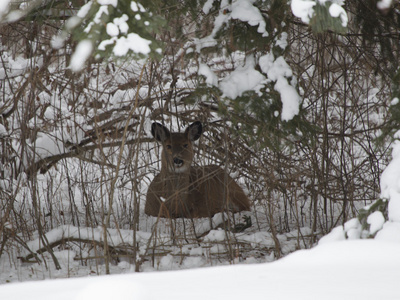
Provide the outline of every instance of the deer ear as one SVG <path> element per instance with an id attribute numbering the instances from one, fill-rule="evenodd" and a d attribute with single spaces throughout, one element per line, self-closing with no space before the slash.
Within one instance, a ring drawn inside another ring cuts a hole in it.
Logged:
<path id="1" fill-rule="evenodd" d="M 200 121 L 197 121 L 188 126 L 185 132 L 185 133 L 191 141 L 194 141 L 200 138 L 201 135 L 203 130 L 202 127 L 202 125 Z"/>
<path id="2" fill-rule="evenodd" d="M 151 132 L 154 138 L 158 141 L 162 143 L 167 139 L 170 137 L 170 132 L 166 127 L 159 123 L 155 122 L 152 124 L 151 131 Z"/>

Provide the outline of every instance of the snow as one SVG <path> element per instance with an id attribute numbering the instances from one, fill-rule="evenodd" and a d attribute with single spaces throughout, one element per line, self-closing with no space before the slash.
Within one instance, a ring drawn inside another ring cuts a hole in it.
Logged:
<path id="1" fill-rule="evenodd" d="M 119 56 L 124 56 L 128 54 L 129 50 L 131 50 L 136 53 L 148 54 L 150 51 L 150 47 L 151 41 L 144 39 L 135 33 L 128 33 L 127 37 L 123 36 L 118 38 L 116 37 L 110 38 L 112 39 L 102 41 L 97 49 L 104 51 L 106 46 L 111 45 L 115 43 L 113 50 L 114 55 Z"/>
<path id="2" fill-rule="evenodd" d="M 348 22 L 348 17 L 346 12 L 342 6 L 344 3 L 344 1 L 338 0 L 334 1 L 318 0 L 291 0 L 291 9 L 293 14 L 297 17 L 301 19 L 303 23 L 309 24 L 311 19 L 314 14 L 314 7 L 318 3 L 321 5 L 325 5 L 329 2 L 330 3 L 329 10 L 330 15 L 334 18 L 340 17 L 343 27 L 346 27 Z"/>
<path id="3" fill-rule="evenodd" d="M 100 6 L 93 20 L 93 22 L 97 24 L 100 23 L 101 23 L 101 18 L 103 14 L 107 14 L 107 15 L 109 14 L 108 7 L 107 5 L 102 5 L 104 6 Z"/>
<path id="4" fill-rule="evenodd" d="M 381 175 L 381 197 L 385 199 L 389 199 L 389 205 L 388 209 L 389 213 L 389 221 L 400 222 L 400 141 L 398 140 L 393 143 L 392 160 Z"/>
<path id="5" fill-rule="evenodd" d="M 288 36 L 287 32 L 282 32 L 282 33 L 279 39 L 275 42 L 276 46 L 280 47 L 281 49 L 285 50 L 288 45 L 288 41 L 287 40 Z"/>
<path id="6" fill-rule="evenodd" d="M 274 55 L 271 52 L 259 58 L 259 65 L 262 73 L 256 69 L 256 62 L 254 57 L 250 56 L 245 57 L 242 64 L 237 67 L 228 75 L 219 82 L 219 80 L 215 72 L 206 64 L 199 62 L 198 74 L 205 77 L 205 81 L 208 86 L 218 86 L 222 93 L 222 97 L 227 97 L 233 100 L 241 96 L 247 91 L 255 91 L 259 96 L 263 96 L 261 90 L 270 82 L 274 82 L 274 88 L 281 96 L 282 105 L 281 120 L 286 121 L 291 120 L 294 116 L 298 114 L 301 99 L 292 83 L 294 83 L 292 70 L 283 57 L 281 56 L 275 59 Z M 286 47 L 287 43 L 287 34 L 283 34 L 277 42 L 282 47 Z M 211 39 L 207 42 L 215 42 L 215 40 Z M 243 59 L 239 58 L 235 61 L 240 61 Z M 206 42 L 203 38 L 201 42 Z"/>
<path id="7" fill-rule="evenodd" d="M 65 25 L 66 29 L 71 30 L 80 24 L 82 20 L 78 16 L 74 16 L 70 18 L 69 18 L 66 23 Z M 91 3 L 90 1 L 89 3 Z"/>
<path id="8" fill-rule="evenodd" d="M 219 229 L 217 230 L 212 230 L 205 236 L 204 241 L 209 242 L 213 242 L 224 241 L 225 239 L 226 234 L 225 230 Z"/>
<path id="9" fill-rule="evenodd" d="M 1 1 L 0 2 L 0 17 L 8 10 L 9 2 L 10 4 L 11 0 L 3 0 Z M 1 17 L 0 19 L 1 21 Z"/>
<path id="10" fill-rule="evenodd" d="M 7 131 L 5 127 L 0 123 L 0 137 L 7 135 Z"/>
<path id="11" fill-rule="evenodd" d="M 114 18 L 113 23 L 109 23 L 109 24 L 113 24 L 117 26 L 122 34 L 127 34 L 129 29 L 129 24 L 128 26 L 127 22 L 129 18 L 126 14 L 124 14 L 119 18 Z"/>
<path id="12" fill-rule="evenodd" d="M 253 5 L 256 0 L 238 0 L 232 2 L 231 15 L 232 19 L 238 19 L 242 21 L 247 23 L 252 26 L 257 26 L 258 24 L 257 32 L 261 33 L 263 37 L 269 36 L 266 30 L 266 24 L 262 15 L 258 8 Z"/>
<path id="13" fill-rule="evenodd" d="M 377 2 L 377 8 L 381 10 L 389 9 L 391 7 L 392 1 L 393 0 L 382 0 Z"/>
<path id="14" fill-rule="evenodd" d="M 282 111 L 281 118 L 283 121 L 287 121 L 291 120 L 294 116 L 298 114 L 299 110 L 300 99 L 297 92 L 294 87 L 290 86 L 287 82 L 287 80 L 280 77 L 277 81 L 274 87 L 275 90 L 279 92 L 281 96 L 282 105 Z"/>
<path id="15" fill-rule="evenodd" d="M 97 2 L 101 5 L 111 5 L 115 7 L 117 7 L 118 1 L 119 0 L 97 0 Z"/>
<path id="16" fill-rule="evenodd" d="M 248 57 L 244 66 L 239 66 L 224 79 L 222 81 L 220 84 L 220 88 L 223 93 L 223 96 L 228 97 L 234 99 L 242 95 L 245 91 L 252 90 L 259 91 L 264 85 L 262 84 L 265 78 L 262 74 L 255 69 L 255 61 L 250 57 Z"/>
<path id="17" fill-rule="evenodd" d="M 344 226 L 339 226 L 335 228 L 329 233 L 329 234 L 323 237 L 319 240 L 318 245 L 328 244 L 331 243 L 345 240 L 345 233 L 343 227 Z"/>
<path id="18" fill-rule="evenodd" d="M 196 51 L 199 52 L 204 48 L 211 47 L 215 46 L 217 43 L 213 36 L 207 36 L 207 37 L 199 39 L 195 38 L 193 39 L 194 43 L 196 46 Z"/>
<path id="19" fill-rule="evenodd" d="M 275 81 L 274 89 L 280 93 L 282 104 L 282 109 L 281 120 L 286 121 L 290 120 L 299 113 L 300 97 L 295 88 L 289 84 L 287 78 L 289 78 L 293 75 L 291 69 L 286 62 L 282 56 L 275 59 L 272 53 L 263 56 L 259 59 L 261 70 L 268 75 L 268 79 Z"/>
<path id="20" fill-rule="evenodd" d="M 151 41 L 145 39 L 139 36 L 138 34 L 134 33 L 130 33 L 125 37 L 120 37 L 120 38 L 116 40 L 116 44 L 113 50 L 114 54 L 117 56 L 123 56 L 127 54 L 129 50 L 131 50 L 136 53 L 148 54 L 150 51 L 150 47 Z"/>
<path id="21" fill-rule="evenodd" d="M 80 19 L 81 18 L 87 17 L 86 16 L 90 10 L 93 3 L 94 2 L 90 1 L 88 2 L 82 6 L 78 12 L 77 11 L 77 15 Z"/>
<path id="22" fill-rule="evenodd" d="M 92 228 L 78 227 L 70 225 L 65 225 L 54 229 L 46 233 L 46 238 L 50 244 L 60 241 L 64 239 L 79 239 L 91 241 L 96 241 L 101 242 L 104 238 L 104 234 L 102 228 Z M 133 244 L 133 235 L 132 231 L 128 230 L 124 230 L 108 229 L 108 241 L 110 245 Z M 43 247 L 42 241 L 40 239 L 37 239 L 27 242 L 27 245 L 32 252 L 36 252 Z M 146 244 L 152 233 L 139 231 L 136 233 L 137 243 L 142 242 L 140 243 Z M 159 235 L 160 240 L 167 240 L 169 236 L 163 235 Z M 27 255 L 31 252 L 24 251 L 21 255 Z"/>
<path id="23" fill-rule="evenodd" d="M 65 39 L 60 36 L 53 36 L 51 40 L 51 44 L 52 48 L 57 50 L 63 47 L 64 45 Z"/>
<path id="24" fill-rule="evenodd" d="M 106 27 L 106 30 L 107 34 L 113 37 L 116 36 L 118 36 L 119 32 L 118 26 L 116 24 L 112 23 L 108 23 Z"/>
<path id="25" fill-rule="evenodd" d="M 358 219 L 357 218 L 353 218 L 345 223 L 344 226 L 344 231 L 346 232 L 348 240 L 349 239 L 359 239 L 361 235 L 362 230 L 361 226 L 362 227 Z"/>
<path id="26" fill-rule="evenodd" d="M 273 299 L 336 299 L 355 299 L 372 300 L 383 299 L 387 300 L 400 298 L 398 283 L 400 276 L 400 244 L 383 242 L 374 240 L 355 240 L 357 241 L 337 242 L 326 245 L 320 245 L 312 249 L 299 251 L 273 263 L 227 266 L 177 271 L 153 272 L 72 279 L 64 279 L 48 281 L 7 284 L 0 286 L 1 299 L 28 299 L 32 300 L 59 299 L 94 299 L 98 300 L 114 298 L 119 299 L 160 299 L 165 297 L 177 300 L 182 299 L 264 299 L 265 297 Z M 171 256 L 164 256 L 162 264 L 165 268 L 171 263 Z"/>
<path id="27" fill-rule="evenodd" d="M 385 219 L 381 211 L 376 211 L 374 212 L 368 216 L 367 221 L 367 222 L 370 226 L 370 234 L 373 235 L 378 231 L 381 230 L 385 222 Z"/>
<path id="28" fill-rule="evenodd" d="M 335 18 L 340 17 L 340 18 L 342 22 L 341 26 L 346 27 L 348 22 L 348 19 L 346 11 L 339 5 L 333 2 L 329 8 L 329 12 L 331 16 Z"/>
<path id="29" fill-rule="evenodd" d="M 42 133 L 38 134 L 38 137 L 35 143 L 36 149 L 37 160 L 53 155 L 60 154 L 65 152 L 64 144 L 61 131 L 56 133 L 48 134 Z"/>
<path id="30" fill-rule="evenodd" d="M 71 70 L 75 72 L 78 72 L 83 69 L 85 63 L 91 54 L 93 50 L 93 46 L 91 41 L 89 40 L 84 40 L 80 41 L 71 57 L 70 66 Z"/>
<path id="31" fill-rule="evenodd" d="M 375 237 L 376 240 L 388 241 L 400 243 L 400 223 L 398 222 L 390 222 L 390 221 L 385 223 L 380 231 L 379 230 L 377 234 Z"/>
<path id="32" fill-rule="evenodd" d="M 316 2 L 312 0 L 292 0 L 291 3 L 291 9 L 294 15 L 302 20 L 304 23 L 308 24 L 314 12 L 313 8 L 316 4 Z"/>
<path id="33" fill-rule="evenodd" d="M 208 14 L 210 11 L 212 7 L 214 0 L 207 0 L 205 4 L 203 6 L 203 10 L 204 14 Z"/>
<path id="34" fill-rule="evenodd" d="M 275 244 L 270 233 L 264 232 L 256 232 L 256 233 L 249 235 L 239 235 L 236 239 L 240 242 L 244 242 L 250 243 L 254 247 L 262 247 L 260 248 L 267 247 L 265 248 L 271 247 L 275 247 Z M 281 237 L 280 241 L 285 240 L 286 240 L 286 236 L 285 238 Z"/>
<path id="35" fill-rule="evenodd" d="M 127 55 L 130 50 L 136 53 L 140 53 L 146 55 L 151 51 L 149 46 L 152 42 L 141 37 L 135 33 L 128 33 L 129 29 L 129 26 L 127 22 L 129 18 L 127 14 L 123 14 L 120 18 L 114 18 L 112 22 L 107 23 L 106 28 L 106 32 L 112 38 L 101 41 L 97 49 L 103 52 L 108 45 L 114 45 L 113 50 L 113 54 L 117 56 L 123 56 Z M 141 5 L 140 7 L 134 2 L 132 2 L 131 5 L 132 10 L 136 11 L 140 9 L 141 11 L 142 9 Z M 122 34 L 122 36 L 118 35 Z"/>
<path id="36" fill-rule="evenodd" d="M 216 46 L 217 42 L 215 39 L 215 37 L 218 32 L 222 27 L 222 26 L 228 22 L 232 19 L 236 19 L 247 23 L 251 26 L 258 26 L 257 30 L 261 35 L 263 37 L 267 37 L 268 33 L 266 29 L 266 24 L 262 15 L 259 9 L 252 4 L 256 1 L 254 0 L 237 0 L 230 3 L 227 0 L 221 1 L 219 14 L 216 17 L 214 21 L 214 27 L 210 35 L 200 39 L 193 39 L 196 46 L 196 51 L 199 52 L 204 48 Z M 209 13 L 212 6 L 213 1 L 207 1 L 203 6 L 203 13 Z"/>
<path id="37" fill-rule="evenodd" d="M 128 278 L 119 278 L 121 279 L 116 281 L 112 280 L 105 280 L 100 284 L 94 282 L 89 284 L 85 287 L 82 290 L 76 297 L 77 300 L 98 299 L 132 299 L 133 294 L 137 299 L 146 299 L 146 292 L 143 286 L 134 282 Z"/>
<path id="38" fill-rule="evenodd" d="M 140 10 L 140 12 L 144 12 L 146 11 L 144 7 L 141 4 L 134 1 L 131 1 L 131 2 L 130 6 L 132 11 L 137 12 Z"/>
<path id="39" fill-rule="evenodd" d="M 218 86 L 218 78 L 209 67 L 205 64 L 200 63 L 199 66 L 198 74 L 206 77 L 206 84 L 209 86 Z"/>
<path id="40" fill-rule="evenodd" d="M 0 80 L 4 80 L 6 78 L 6 74 L 7 72 L 8 76 L 16 77 L 23 74 L 33 66 L 38 67 L 42 65 L 43 60 L 42 58 L 34 57 L 27 59 L 21 56 L 18 56 L 14 59 L 10 56 L 7 55 L 7 53 L 3 53 L 3 59 L 8 61 L 8 68 L 4 65 L 0 68 Z M 6 71 L 6 69 L 9 69 L 9 70 Z"/>

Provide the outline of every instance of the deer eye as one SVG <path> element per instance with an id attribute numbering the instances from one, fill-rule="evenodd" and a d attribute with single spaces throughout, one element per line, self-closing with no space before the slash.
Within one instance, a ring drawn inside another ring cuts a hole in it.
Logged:
<path id="1" fill-rule="evenodd" d="M 188 148 L 188 144 L 184 144 L 183 146 L 184 148 Z"/>
<path id="2" fill-rule="evenodd" d="M 169 145 L 166 145 L 167 150 L 168 149 L 171 149 L 172 147 L 172 146 L 168 144 Z"/>

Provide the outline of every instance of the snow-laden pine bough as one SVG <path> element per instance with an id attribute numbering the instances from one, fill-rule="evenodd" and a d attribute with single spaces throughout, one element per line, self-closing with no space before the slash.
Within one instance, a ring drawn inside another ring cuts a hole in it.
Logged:
<path id="1" fill-rule="evenodd" d="M 201 122 L 197 121 L 187 127 L 184 133 L 171 132 L 164 126 L 158 123 L 153 123 L 151 131 L 155 139 L 162 144 L 163 148 L 162 153 L 162 165 L 160 173 L 155 176 L 148 189 L 145 207 L 145 212 L 147 215 L 168 218 L 190 218 L 211 217 L 217 213 L 222 212 L 236 212 L 250 210 L 250 202 L 243 190 L 223 169 L 215 165 L 199 166 L 192 166 L 193 156 L 194 158 L 193 142 L 199 139 L 203 131 Z"/>

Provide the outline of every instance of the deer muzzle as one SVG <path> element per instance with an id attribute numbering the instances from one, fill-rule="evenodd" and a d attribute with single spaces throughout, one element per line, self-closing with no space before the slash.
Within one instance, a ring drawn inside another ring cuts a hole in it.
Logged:
<path id="1" fill-rule="evenodd" d="M 175 157 L 173 161 L 174 161 L 175 167 L 179 167 L 178 168 L 182 166 L 184 162 L 182 159 Z"/>

